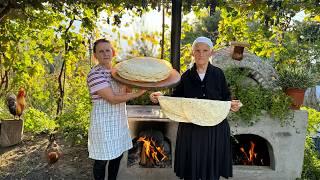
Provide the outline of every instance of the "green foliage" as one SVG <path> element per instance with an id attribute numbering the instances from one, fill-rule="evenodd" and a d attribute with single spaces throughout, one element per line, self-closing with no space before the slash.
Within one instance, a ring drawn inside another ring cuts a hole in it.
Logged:
<path id="1" fill-rule="evenodd" d="M 283 88 L 298 87 L 304 89 L 315 86 L 316 83 L 319 83 L 320 63 L 319 59 L 320 55 L 320 26 L 319 22 L 306 21 L 297 23 L 293 31 L 284 34 L 283 43 L 282 41 L 283 46 L 277 59 L 276 69 L 278 69 L 279 75 L 282 80 L 279 80 L 280 86 L 285 87 Z"/>
<path id="2" fill-rule="evenodd" d="M 216 44 L 215 48 L 220 48 L 224 47 L 229 44 L 230 41 L 243 41 L 248 42 L 251 46 L 247 49 L 261 57 L 271 57 L 273 54 L 276 55 L 280 52 L 281 47 L 277 41 L 278 36 L 277 35 L 279 31 L 278 27 L 274 28 L 266 28 L 263 23 L 263 15 L 261 11 L 254 11 L 250 9 L 243 9 L 238 5 L 230 4 L 231 7 L 220 7 L 221 15 L 221 19 L 219 22 L 219 29 L 218 27 L 219 35 Z"/>
<path id="3" fill-rule="evenodd" d="M 257 121 L 259 116 L 262 115 L 262 110 L 266 108 L 267 106 L 267 96 L 264 89 L 258 86 L 246 86 L 248 87 L 243 87 L 236 90 L 236 92 L 233 92 L 235 95 L 237 99 L 241 100 L 241 101 L 244 105 L 236 114 L 235 112 L 235 117 L 244 121 L 251 124 L 251 123 L 255 123 L 255 121 Z"/>
<path id="4" fill-rule="evenodd" d="M 315 8 L 313 4 L 317 2 L 312 1 L 297 3 L 294 1 L 259 1 L 259 3 L 254 1 L 250 2 L 240 0 L 242 1 L 230 1 L 222 6 L 218 6 L 221 13 L 221 19 L 219 22 L 219 34 L 216 47 L 223 47 L 231 41 L 247 41 L 250 45 L 249 50 L 261 57 L 271 57 L 278 61 L 280 56 L 282 55 L 285 50 L 285 38 L 287 34 L 291 34 L 290 41 L 301 35 L 294 33 L 296 30 L 297 22 L 293 22 L 293 18 L 299 11 L 308 9 L 308 13 L 315 14 L 319 13 L 319 8 Z M 307 27 L 305 25 L 300 27 Z M 318 35 L 313 37 L 319 37 Z"/>
<path id="5" fill-rule="evenodd" d="M 267 109 L 267 110 L 272 118 L 276 118 L 280 120 L 281 125 L 288 123 L 287 120 L 293 118 L 293 111 L 290 111 L 289 108 L 291 106 L 292 102 L 291 98 L 285 94 L 282 90 L 274 90 L 272 91 L 268 91 L 268 93 L 269 103 Z M 268 102 L 268 99 L 266 99 L 267 100 Z M 270 100 L 271 98 L 271 102 Z"/>
<path id="6" fill-rule="evenodd" d="M 170 14 L 171 1 L 137 1 L 133 0 L 123 1 L 107 1 L 98 0 L 93 3 L 89 1 L 81 1 L 67 0 L 63 1 L 41 0 L 26 1 L 16 0 L 10 4 L 11 11 L 6 14 L 0 13 L 6 17 L 0 19 L 0 90 L 1 98 L 9 91 L 16 92 L 21 85 L 27 89 L 27 104 L 26 115 L 30 107 L 30 116 L 41 116 L 49 119 L 53 118 L 57 119 L 57 123 L 66 136 L 77 142 L 85 140 L 89 122 L 90 103 L 85 82 L 90 66 L 91 55 L 88 51 L 93 40 L 103 35 L 96 26 L 98 18 L 102 18 L 108 24 L 113 24 L 112 28 L 120 26 L 123 15 L 130 10 L 130 15 L 138 16 L 151 9 L 160 9 L 163 4 L 168 10 L 167 14 Z M 182 1 L 183 11 L 188 12 L 192 9 L 198 20 L 192 22 L 188 21 L 182 23 L 181 72 L 184 72 L 191 61 L 191 43 L 195 37 L 201 35 L 208 36 L 213 40 L 217 39 L 217 47 L 224 47 L 229 41 L 234 40 L 248 41 L 251 45 L 249 50 L 260 56 L 270 57 L 274 53 L 276 60 L 282 61 L 279 55 L 285 51 L 286 43 L 294 39 L 301 44 L 304 53 L 309 52 L 317 59 L 319 52 L 318 23 L 303 24 L 295 29 L 290 20 L 293 14 L 301 10 L 306 10 L 313 18 L 320 10 L 314 6 L 315 0 L 296 4 L 286 1 L 279 3 L 279 1 L 248 2 L 241 0 L 239 4 L 234 1 L 216 1 L 218 4 L 217 11 L 213 16 L 209 16 L 208 9 L 200 9 L 209 5 L 207 1 Z M 138 55 L 159 56 L 160 33 L 143 32 L 135 34 L 133 38 L 127 38 L 133 54 Z M 281 109 L 286 113 L 285 102 L 282 107 L 280 101 L 283 97 L 277 97 L 275 92 L 275 96 L 270 98 L 277 102 L 265 107 L 272 111 L 280 118 Z M 168 24 L 165 32 L 164 59 L 170 60 L 170 32 Z M 57 101 L 63 94 L 64 108 L 60 117 L 56 117 Z M 4 103 L 0 100 L 0 118 L 12 117 L 8 112 Z M 63 62 L 67 63 L 62 74 L 64 91 L 60 93 L 58 81 Z M 256 87 L 251 87 L 248 91 L 262 100 L 266 97 Z M 148 93 L 131 104 L 149 104 Z M 29 126 L 31 131 L 39 131 L 36 129 L 46 129 L 48 125 L 42 123 L 38 126 Z M 101 11 L 107 12 L 107 18 L 99 17 Z M 239 91 L 238 95 L 246 99 L 245 92 Z M 4 1 L 3 6 L 7 6 L 9 1 Z M 248 119 L 250 114 L 242 112 Z M 120 38 L 120 29 L 115 29 L 118 33 Z M 255 104 L 259 108 L 264 105 Z M 312 50 L 307 49 L 313 45 Z M 251 103 L 258 103 L 256 100 Z"/>
<path id="7" fill-rule="evenodd" d="M 304 162 L 303 167 L 302 177 L 301 179 L 309 180 L 310 179 L 320 179 L 320 156 L 319 152 L 315 149 L 314 142 L 312 138 L 317 131 L 320 127 L 320 112 L 317 111 L 311 108 L 309 108 L 303 107 L 302 110 L 307 110 L 308 112 L 308 121 L 307 136 L 305 146 Z"/>
<path id="8" fill-rule="evenodd" d="M 304 157 L 303 169 L 301 177 L 301 179 L 308 180 L 313 180 L 320 179 L 320 155 L 318 151 L 315 148 L 313 139 L 309 136 L 307 136 L 306 139 Z"/>
<path id="9" fill-rule="evenodd" d="M 307 134 L 312 136 L 316 134 L 318 131 L 320 127 L 320 112 L 315 110 L 315 109 L 310 108 L 306 107 L 302 107 L 301 110 L 307 110 L 308 112 L 308 123 Z"/>
<path id="10" fill-rule="evenodd" d="M 199 16 L 198 18 L 193 20 L 187 19 L 183 22 L 182 23 L 182 31 L 181 44 L 183 45 L 188 44 L 192 44 L 192 43 L 196 38 L 200 36 L 204 36 L 210 38 L 214 43 L 216 39 L 218 31 L 218 24 L 221 18 L 220 15 L 220 11 L 218 11 L 211 16 L 208 16 L 208 12 L 202 9 L 199 13 L 200 18 Z"/>
<path id="11" fill-rule="evenodd" d="M 182 73 L 186 71 L 189 65 L 192 61 L 191 51 L 192 52 L 191 44 L 187 44 L 181 48 L 181 51 L 180 56 L 181 54 L 180 63 L 180 72 Z"/>
<path id="12" fill-rule="evenodd" d="M 4 99 L 2 98 L 0 98 L 0 119 L 6 119 L 13 118 L 13 115 L 11 115 L 8 109 Z"/>
<path id="13" fill-rule="evenodd" d="M 73 143 L 83 143 L 87 141 L 87 136 L 89 125 L 89 119 L 91 108 L 91 104 L 88 90 L 86 86 L 86 81 L 84 76 L 80 76 L 76 75 L 70 80 L 68 85 L 66 94 L 65 107 L 62 115 L 58 117 L 57 121 L 60 127 L 60 129 L 63 133 L 65 137 Z"/>
<path id="14" fill-rule="evenodd" d="M 241 81 L 242 82 L 250 75 L 250 71 L 249 69 L 239 68 L 230 67 L 226 69 L 225 68 L 224 73 L 226 78 L 231 89 L 236 89 L 241 87 L 242 85 Z"/>
<path id="15" fill-rule="evenodd" d="M 90 112 L 89 111 L 91 108 L 83 104 L 77 104 L 76 109 L 70 110 L 65 111 L 58 119 L 58 123 L 60 124 L 61 130 L 66 138 L 73 143 L 82 143 L 86 142 L 86 138 L 88 134 L 89 122 L 89 116 Z"/>
<path id="16" fill-rule="evenodd" d="M 289 108 L 291 103 L 291 99 L 287 96 L 280 90 L 276 90 L 266 89 L 258 85 L 252 84 L 248 84 L 246 80 L 250 77 L 250 69 L 243 69 L 239 68 L 229 67 L 224 72 L 230 88 L 233 99 L 240 99 L 243 105 L 238 112 L 232 114 L 230 117 L 231 120 L 241 120 L 249 124 L 252 124 L 259 120 L 259 116 L 262 115 L 262 112 L 265 111 L 269 113 L 271 117 L 279 120 L 282 125 L 292 118 L 292 113 Z"/>
<path id="17" fill-rule="evenodd" d="M 54 120 L 52 119 L 45 113 L 33 108 L 28 108 L 25 113 L 24 116 L 24 127 L 25 131 L 26 131 L 38 134 L 43 132 L 48 133 L 53 132 L 58 126 Z"/>
<path id="18" fill-rule="evenodd" d="M 129 105 L 155 105 L 155 104 L 151 102 L 149 97 L 152 92 L 160 91 L 161 92 L 165 95 L 171 94 L 169 92 L 170 90 L 169 89 L 163 90 L 158 89 L 154 89 L 150 91 L 147 91 L 146 93 L 139 97 L 135 99 L 131 100 L 126 103 Z"/>
<path id="19" fill-rule="evenodd" d="M 157 32 L 151 34 L 148 32 L 143 32 L 143 31 L 139 33 L 137 31 L 133 37 L 129 37 L 123 36 L 124 39 L 127 40 L 128 44 L 130 48 L 129 52 L 130 56 L 136 57 L 143 56 L 155 57 L 158 58 L 159 56 L 159 51 L 158 51 L 160 39 L 160 34 Z"/>
<path id="20" fill-rule="evenodd" d="M 316 85 L 316 83 L 318 80 L 316 75 L 302 65 L 298 66 L 294 66 L 294 65 L 289 66 L 287 65 L 288 66 L 283 66 L 278 72 L 278 78 L 276 82 L 276 83 L 284 89 L 292 88 L 307 89 L 308 87 L 312 87 Z"/>
<path id="21" fill-rule="evenodd" d="M 282 43 L 284 47 L 277 58 L 280 63 L 294 64 L 295 63 L 300 65 L 302 64 L 310 68 L 315 65 L 319 64 L 320 51 L 320 23 L 312 21 L 305 21 L 303 22 L 296 22 L 293 30 L 283 35 L 283 39 Z"/>
<path id="22" fill-rule="evenodd" d="M 67 62 L 63 73 L 62 73 L 64 89 L 64 108 L 65 112 L 70 112 L 75 117 L 79 116 L 76 111 L 82 111 L 83 115 L 80 121 L 78 129 L 85 135 L 88 122 L 89 110 L 90 109 L 86 84 L 86 76 L 89 70 L 88 46 L 87 41 L 88 34 L 92 34 L 91 30 L 96 27 L 94 22 L 96 17 L 93 14 L 94 10 L 82 6 L 74 5 L 70 9 L 66 3 L 59 11 L 50 5 L 44 6 L 42 10 L 27 9 L 28 16 L 11 19 L 6 19 L 0 23 L 0 31 L 3 36 L 0 37 L 0 94 L 6 94 L 8 90 L 16 93 L 17 89 L 21 86 L 25 87 L 27 92 L 27 104 L 26 115 L 30 121 L 26 120 L 26 130 L 37 133 L 43 131 L 47 132 L 53 129 L 52 121 L 46 119 L 57 119 L 56 115 L 57 109 L 57 101 L 60 95 L 58 85 L 58 78 L 62 67 L 62 63 Z M 84 19 L 85 22 L 78 27 L 71 23 L 74 18 Z M 61 132 L 67 131 L 70 135 L 68 127 L 62 127 Z M 37 122 L 38 116 L 42 117 L 47 120 Z M 61 122 L 57 121 L 55 125 L 61 127 Z M 9 81 L 2 81 L 6 75 Z M 8 117 L 2 113 L 0 117 Z M 69 102 L 74 102 L 72 107 Z M 68 120 L 70 126 L 74 126 Z M 70 24 L 70 31 L 67 31 Z M 37 114 L 35 111 L 42 112 Z M 30 107 L 31 111 L 27 111 Z M 34 120 L 32 116 L 36 116 Z M 73 11 L 75 7 L 77 10 Z"/>
<path id="23" fill-rule="evenodd" d="M 131 100 L 126 103 L 129 105 L 154 105 L 150 100 L 149 95 L 152 93 L 148 91 L 149 92 L 147 92 L 141 96 L 135 99 Z"/>

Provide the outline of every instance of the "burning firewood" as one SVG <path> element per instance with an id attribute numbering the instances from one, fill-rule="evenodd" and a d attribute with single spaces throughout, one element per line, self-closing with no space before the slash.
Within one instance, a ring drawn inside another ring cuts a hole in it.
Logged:
<path id="1" fill-rule="evenodd" d="M 250 142 L 251 146 L 250 145 L 249 156 L 248 155 L 245 151 L 243 147 L 240 148 L 240 149 L 243 153 L 245 156 L 244 164 L 247 165 L 251 165 L 255 164 L 253 163 L 256 157 L 257 157 L 257 153 L 254 152 L 255 144 L 255 142 L 254 144 L 251 140 Z"/>
<path id="2" fill-rule="evenodd" d="M 161 161 L 168 159 L 164 152 L 164 148 L 162 148 L 156 145 L 155 141 L 148 137 L 141 137 L 136 141 L 141 142 L 143 142 L 143 145 L 141 153 L 141 159 L 140 163 L 141 165 L 145 165 L 148 164 L 148 163 L 147 158 L 151 164 L 152 165 L 156 165 Z"/>

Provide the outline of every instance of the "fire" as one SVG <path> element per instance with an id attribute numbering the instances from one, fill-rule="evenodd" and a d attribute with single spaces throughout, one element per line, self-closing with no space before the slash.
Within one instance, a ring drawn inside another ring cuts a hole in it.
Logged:
<path id="1" fill-rule="evenodd" d="M 151 163 L 154 164 L 165 160 L 169 158 L 165 155 L 164 147 L 160 147 L 156 145 L 156 143 L 152 138 L 146 137 L 139 137 L 138 142 L 143 142 L 143 149 L 141 152 L 141 163 L 144 164 L 145 164 L 146 158 L 144 158 L 145 156 L 146 155 Z"/>
<path id="2" fill-rule="evenodd" d="M 241 152 L 245 155 L 245 159 L 243 161 L 244 165 L 252 165 L 254 164 L 254 160 L 257 158 L 257 153 L 254 152 L 255 146 L 255 142 L 254 144 L 251 140 L 250 142 L 251 146 L 250 145 L 249 156 L 248 155 L 244 149 L 243 147 L 240 147 Z"/>

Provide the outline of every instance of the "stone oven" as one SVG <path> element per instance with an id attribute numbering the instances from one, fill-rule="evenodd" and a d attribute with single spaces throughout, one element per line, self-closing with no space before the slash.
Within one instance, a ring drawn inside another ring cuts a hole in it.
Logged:
<path id="1" fill-rule="evenodd" d="M 307 120 L 307 112 L 305 111 L 296 110 L 294 113 L 293 125 L 280 127 L 280 123 L 276 120 L 270 118 L 268 114 L 264 114 L 259 121 L 252 126 L 248 126 L 247 124 L 237 124 L 230 122 L 231 129 L 233 134 L 238 141 L 241 141 L 239 137 L 243 136 L 243 139 L 253 137 L 252 139 L 257 140 L 262 139 L 265 144 L 259 148 L 260 142 L 256 142 L 256 153 L 259 153 L 258 149 L 262 147 L 264 153 L 267 152 L 268 159 L 264 160 L 263 164 L 256 163 L 257 165 L 248 164 L 246 165 L 234 165 L 234 177 L 230 179 L 257 180 L 271 179 L 288 180 L 300 177 L 302 170 Z M 119 180 L 125 180 L 129 178 L 132 180 L 145 180 L 149 179 L 162 180 L 173 180 L 178 179 L 175 175 L 173 171 L 174 153 L 177 127 L 178 123 L 168 120 L 161 112 L 159 106 L 128 106 L 129 123 L 133 139 L 136 138 L 141 129 L 146 126 L 143 124 L 152 124 L 151 127 L 155 129 L 162 129 L 164 135 L 170 140 L 171 156 L 171 166 L 156 168 L 140 167 L 137 165 L 129 166 L 128 153 L 124 154 L 119 173 Z M 243 147 L 248 155 L 249 153 L 249 148 Z M 237 146 L 236 142 L 232 145 Z M 261 158 L 257 160 L 261 162 Z M 256 156 L 259 157 L 260 153 Z"/>
<path id="2" fill-rule="evenodd" d="M 271 179 L 284 180 L 292 180 L 300 177 L 302 170 L 307 121 L 308 116 L 306 111 L 295 110 L 292 124 L 281 126 L 278 120 L 273 119 L 266 113 L 263 114 L 258 122 L 251 126 L 245 124 L 230 122 L 232 134 L 233 154 L 233 179 L 254 180 L 267 180 Z M 176 135 L 178 124 L 166 118 L 161 111 L 159 106 L 127 106 L 128 116 L 131 133 L 135 147 L 127 153 L 125 153 L 121 163 L 118 179 L 123 180 L 145 180 L 149 179 L 162 180 L 174 180 L 178 179 L 173 172 Z M 251 74 L 248 80 L 254 83 L 260 84 L 266 88 L 276 88 L 273 82 L 277 77 L 274 69 L 268 63 L 251 53 L 244 51 L 243 57 L 241 61 L 233 60 L 230 47 L 217 51 L 213 57 L 213 64 L 223 69 L 231 66 L 250 69 Z M 146 156 L 141 154 L 144 144 L 144 140 L 137 141 L 141 136 L 145 138 L 149 136 L 153 137 L 152 141 L 148 142 L 153 149 L 155 159 L 148 162 Z M 157 148 L 163 149 L 165 156 Z M 165 158 L 165 163 L 159 160 Z"/>
<path id="3" fill-rule="evenodd" d="M 176 135 L 178 123 L 167 119 L 161 111 L 159 106 L 139 106 L 134 105 L 130 106 L 127 106 L 129 123 L 130 128 L 134 146 L 137 146 L 136 140 L 140 135 L 147 131 L 152 131 L 157 133 L 158 135 L 160 131 L 166 141 L 167 145 L 169 145 L 169 148 L 164 147 L 164 149 L 169 149 L 169 151 L 166 151 L 166 155 L 168 158 L 169 164 L 165 163 L 165 165 L 159 163 L 155 166 L 144 166 L 140 161 L 142 151 L 140 151 L 140 155 L 136 150 L 131 150 L 124 154 L 121 164 L 119 172 L 118 179 L 123 180 L 140 180 L 155 179 L 164 180 L 177 179 L 173 171 L 174 153 L 175 147 Z M 132 160 L 135 155 L 138 160 Z"/>

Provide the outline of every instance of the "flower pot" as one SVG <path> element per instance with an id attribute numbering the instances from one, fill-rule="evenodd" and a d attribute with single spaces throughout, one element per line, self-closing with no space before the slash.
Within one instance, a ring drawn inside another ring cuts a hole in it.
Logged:
<path id="1" fill-rule="evenodd" d="M 0 147 L 6 147 L 14 145 L 20 143 L 22 139 L 23 131 L 23 120 L 19 119 L 21 120 L 5 119 L 7 120 L 0 120 Z"/>
<path id="2" fill-rule="evenodd" d="M 291 88 L 289 88 L 285 90 L 285 92 L 288 96 L 292 97 L 293 102 L 292 103 L 291 108 L 297 110 L 301 108 L 299 107 L 303 104 L 305 92 L 305 89 Z"/>

